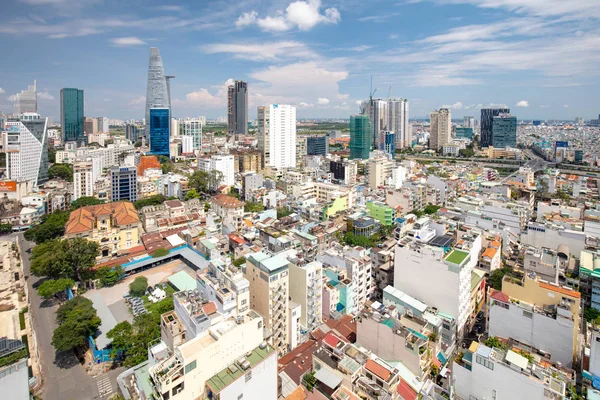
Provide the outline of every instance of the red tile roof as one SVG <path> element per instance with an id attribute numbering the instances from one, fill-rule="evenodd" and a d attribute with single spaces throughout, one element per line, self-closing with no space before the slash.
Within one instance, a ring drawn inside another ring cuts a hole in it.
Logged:
<path id="1" fill-rule="evenodd" d="M 211 198 L 211 202 L 213 202 L 222 207 L 229 208 L 239 208 L 244 207 L 245 203 L 245 202 L 239 200 L 234 197 L 223 194 L 218 194 Z"/>
<path id="2" fill-rule="evenodd" d="M 324 342 L 332 348 L 336 348 L 336 347 L 342 340 L 336 336 L 333 332 L 328 332 L 323 339 L 323 343 Z"/>
<path id="3" fill-rule="evenodd" d="M 492 289 L 491 298 L 505 303 L 509 303 L 510 299 L 508 295 L 504 294 L 503 292 Z"/>
<path id="4" fill-rule="evenodd" d="M 203 310 L 206 315 L 210 315 L 214 314 L 217 310 L 216 304 L 213 302 L 209 302 L 203 305 L 202 306 Z"/>
<path id="5" fill-rule="evenodd" d="M 553 285 L 547 283 L 539 282 L 539 286 L 548 290 L 550 290 L 576 298 L 580 298 L 581 297 L 581 293 L 577 291 Z"/>
<path id="6" fill-rule="evenodd" d="M 384 367 L 375 361 L 371 359 L 369 359 L 364 365 L 367 370 L 374 374 L 385 382 L 387 382 L 392 374 L 391 373 L 388 369 Z"/>
<path id="7" fill-rule="evenodd" d="M 115 224 L 119 226 L 131 224 L 135 224 L 140 222 L 138 214 L 132 203 L 123 201 L 79 208 L 71 213 L 65 227 L 65 235 L 81 233 L 93 230 L 98 217 L 101 216 L 111 215 Z"/>
<path id="8" fill-rule="evenodd" d="M 401 379 L 400 378 L 400 382 L 397 387 L 397 391 L 403 400 L 414 400 L 417 398 L 417 394 L 408 383 Z"/>

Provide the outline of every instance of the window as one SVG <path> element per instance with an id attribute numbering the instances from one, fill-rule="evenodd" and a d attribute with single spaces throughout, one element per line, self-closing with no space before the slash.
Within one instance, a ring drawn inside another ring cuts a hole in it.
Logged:
<path id="1" fill-rule="evenodd" d="M 195 369 L 197 365 L 196 360 L 193 361 L 186 365 L 184 369 L 184 373 L 186 374 L 190 372 Z"/>
<path id="2" fill-rule="evenodd" d="M 476 362 L 481 365 L 491 370 L 495 369 L 494 368 L 494 364 L 492 362 L 485 358 L 479 355 L 477 355 L 476 358 Z"/>
<path id="3" fill-rule="evenodd" d="M 533 318 L 533 313 L 525 310 L 523 310 L 523 316 L 531 319 Z"/>
<path id="4" fill-rule="evenodd" d="M 246 304 L 247 302 L 246 298 L 245 300 L 244 298 L 241 302 L 241 304 L 242 306 Z"/>
<path id="5" fill-rule="evenodd" d="M 251 370 L 247 372 L 245 376 L 245 382 L 247 382 L 252 379 L 252 372 Z"/>
<path id="6" fill-rule="evenodd" d="M 448 330 L 450 330 L 450 325 L 445 323 L 443 323 L 443 329 Z"/>

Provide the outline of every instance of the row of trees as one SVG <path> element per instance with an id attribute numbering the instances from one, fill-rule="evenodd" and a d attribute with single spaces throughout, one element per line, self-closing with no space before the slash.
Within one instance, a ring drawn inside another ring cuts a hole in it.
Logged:
<path id="1" fill-rule="evenodd" d="M 66 351 L 85 347 L 87 343 L 87 337 L 93 335 L 101 324 L 101 319 L 98 317 L 90 299 L 78 296 L 61 305 L 57 311 L 56 317 L 59 325 L 55 330 L 53 334 L 52 343 L 56 350 L 61 351 Z"/>
<path id="2" fill-rule="evenodd" d="M 65 278 L 71 279 L 75 281 L 80 281 L 92 278 L 92 267 L 95 265 L 96 257 L 98 253 L 98 243 L 81 238 L 73 238 L 71 239 L 55 239 L 44 242 L 33 248 L 31 255 L 31 271 L 34 275 L 47 277 L 54 280 Z"/>

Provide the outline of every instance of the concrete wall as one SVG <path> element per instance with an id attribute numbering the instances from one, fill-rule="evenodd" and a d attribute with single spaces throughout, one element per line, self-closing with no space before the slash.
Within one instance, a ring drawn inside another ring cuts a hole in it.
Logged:
<path id="1" fill-rule="evenodd" d="M 15 400 L 29 400 L 29 377 L 27 364 L 27 360 L 24 359 L 8 366 L 0 368 L 0 375 L 5 375 L 0 378 L 0 386 L 2 389 L 2 394 L 1 398 Z"/>
<path id="2" fill-rule="evenodd" d="M 272 352 L 267 358 L 250 370 L 251 379 L 246 382 L 246 375 L 243 375 L 235 381 L 230 384 L 220 392 L 220 400 L 238 400 L 241 395 L 244 400 L 273 400 L 277 399 L 277 352 Z"/>
<path id="3" fill-rule="evenodd" d="M 591 350 L 590 359 L 589 372 L 596 376 L 600 376 L 600 332 L 592 331 Z"/>
<path id="4" fill-rule="evenodd" d="M 521 234 L 521 243 L 537 247 L 545 247 L 556 250 L 560 244 L 564 244 L 568 246 L 572 255 L 578 256 L 585 246 L 585 233 L 576 231 L 566 230 L 556 230 L 547 228 L 540 224 L 530 225 L 529 225 L 537 229 L 529 229 L 524 233 Z M 541 229 L 545 231 L 537 230 Z"/>

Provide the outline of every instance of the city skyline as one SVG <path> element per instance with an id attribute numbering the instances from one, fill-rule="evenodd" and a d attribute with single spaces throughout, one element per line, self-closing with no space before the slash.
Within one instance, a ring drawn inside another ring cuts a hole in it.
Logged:
<path id="1" fill-rule="evenodd" d="M 223 7 L 209 1 L 201 7 L 185 0 L 172 6 L 154 2 L 141 9 L 131 2 L 121 3 L 118 14 L 97 2 L 75 3 L 71 0 L 11 1 L 6 8 L 6 22 L 0 30 L 0 40 L 10 44 L 14 58 L 24 61 L 5 66 L 4 79 L 0 84 L 0 111 L 12 111 L 13 97 L 37 79 L 40 114 L 58 119 L 59 91 L 61 87 L 80 87 L 86 91 L 86 112 L 120 119 L 143 118 L 144 112 L 148 48 L 158 46 L 169 71 L 179 77 L 171 83 L 173 117 L 206 116 L 210 118 L 227 115 L 227 88 L 235 79 L 248 82 L 250 119 L 255 119 L 256 106 L 273 103 L 296 105 L 299 118 L 347 117 L 358 112 L 357 102 L 368 99 L 371 74 L 377 97 L 386 98 L 391 85 L 391 96 L 406 98 L 411 102 L 411 117 L 424 117 L 437 108 L 448 107 L 457 118 L 477 113 L 479 108 L 495 104 L 513 108 L 518 119 L 554 119 L 595 118 L 600 107 L 597 103 L 598 73 L 594 67 L 600 56 L 600 33 L 595 24 L 600 17 L 600 5 L 593 0 L 578 0 L 566 8 L 557 0 L 541 3 L 528 0 L 491 2 L 432 0 L 399 1 L 383 10 L 384 1 L 363 2 L 303 0 L 243 1 Z M 35 61 L 44 58 L 43 66 Z"/>

